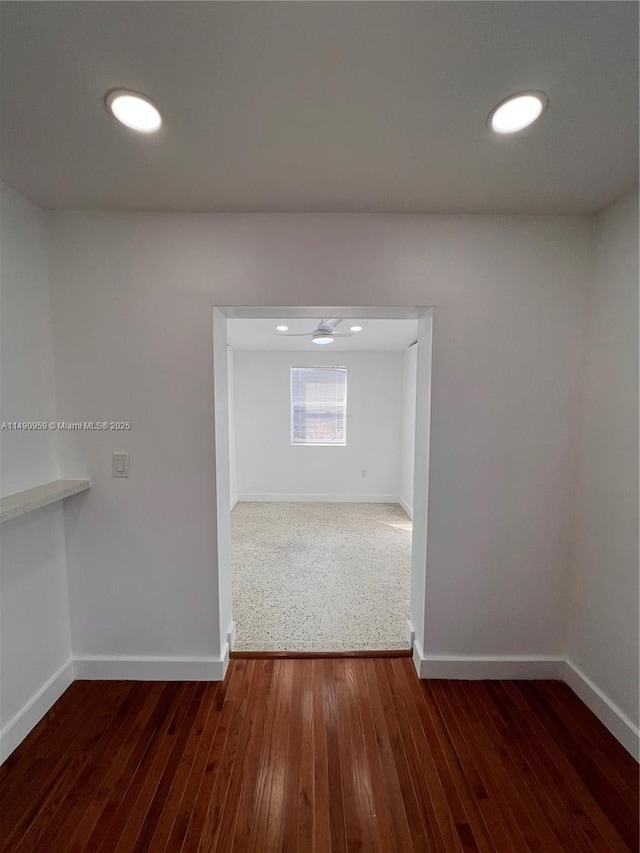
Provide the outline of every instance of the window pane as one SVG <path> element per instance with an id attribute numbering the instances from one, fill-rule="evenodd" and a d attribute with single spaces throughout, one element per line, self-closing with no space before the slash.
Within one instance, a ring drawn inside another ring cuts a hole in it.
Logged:
<path id="1" fill-rule="evenodd" d="M 292 367 L 291 372 L 291 444 L 323 444 L 346 445 L 346 368 L 340 367 Z"/>

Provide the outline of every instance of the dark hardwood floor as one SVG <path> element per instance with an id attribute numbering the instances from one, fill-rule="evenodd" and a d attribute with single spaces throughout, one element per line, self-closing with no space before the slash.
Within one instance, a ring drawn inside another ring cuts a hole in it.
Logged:
<path id="1" fill-rule="evenodd" d="M 301 853 L 421 851 L 564 851 L 638 851 L 638 766 L 565 685 L 553 682 L 418 682 L 409 659 L 232 660 L 225 683 L 75 682 L 0 771 L 0 850 L 45 852 L 104 851 L 297 851 Z"/>

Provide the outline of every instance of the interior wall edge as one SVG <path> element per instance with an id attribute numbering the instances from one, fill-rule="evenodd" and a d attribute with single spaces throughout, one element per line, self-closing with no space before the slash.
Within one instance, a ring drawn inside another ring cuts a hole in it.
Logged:
<path id="1" fill-rule="evenodd" d="M 21 709 L 0 731 L 0 765 L 4 762 L 36 726 L 62 695 L 74 680 L 74 660 L 70 657 L 42 686 L 27 702 Z"/>

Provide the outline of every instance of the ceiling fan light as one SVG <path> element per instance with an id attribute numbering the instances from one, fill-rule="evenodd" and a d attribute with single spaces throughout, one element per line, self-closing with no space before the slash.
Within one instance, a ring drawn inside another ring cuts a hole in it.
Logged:
<path id="1" fill-rule="evenodd" d="M 314 334 L 312 338 L 312 343 L 320 345 L 325 345 L 330 344 L 334 342 L 333 336 L 322 332 Z"/>

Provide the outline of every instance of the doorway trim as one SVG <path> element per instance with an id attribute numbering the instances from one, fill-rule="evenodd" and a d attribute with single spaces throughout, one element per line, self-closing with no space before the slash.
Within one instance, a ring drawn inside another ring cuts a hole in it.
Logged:
<path id="1" fill-rule="evenodd" d="M 233 619 L 231 546 L 231 507 L 228 364 L 227 319 L 290 319 L 328 316 L 344 319 L 414 319 L 418 321 L 417 354 L 412 551 L 410 599 L 410 618 L 407 623 L 408 648 L 412 649 L 414 665 L 419 676 L 424 658 L 427 581 L 427 554 L 429 491 L 433 311 L 432 307 L 314 306 L 216 306 L 213 310 L 213 338 L 216 507 L 215 517 L 217 545 L 216 564 L 221 659 L 225 670 L 235 641 L 235 623 Z"/>

